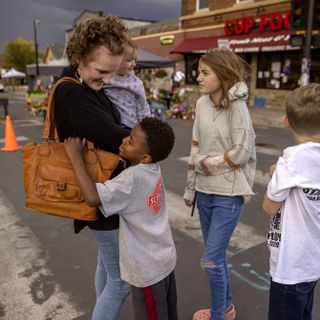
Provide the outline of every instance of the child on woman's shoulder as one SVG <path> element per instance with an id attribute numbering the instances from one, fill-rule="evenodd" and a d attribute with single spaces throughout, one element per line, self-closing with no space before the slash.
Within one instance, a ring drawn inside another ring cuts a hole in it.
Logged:
<path id="1" fill-rule="evenodd" d="M 307 320 L 312 319 L 313 296 L 315 287 L 320 275 L 320 160 L 320 84 L 312 83 L 303 87 L 296 89 L 286 98 L 286 114 L 283 119 L 284 125 L 290 130 L 296 145 L 284 149 L 283 156 L 278 159 L 277 163 L 270 168 L 271 179 L 263 203 L 263 208 L 265 212 L 272 215 L 267 242 L 270 252 L 270 273 L 271 277 L 269 307 L 269 320 L 283 319 L 288 320 Z"/>
<path id="2" fill-rule="evenodd" d="M 151 116 L 150 108 L 146 99 L 145 91 L 143 83 L 134 73 L 134 67 L 136 66 L 137 52 L 137 45 L 131 40 L 127 38 L 125 50 L 122 62 L 116 74 L 112 78 L 108 84 L 104 85 L 104 90 L 107 96 L 117 108 L 121 115 L 121 121 L 122 125 L 131 129 L 136 125 L 136 123 L 146 117 Z"/>

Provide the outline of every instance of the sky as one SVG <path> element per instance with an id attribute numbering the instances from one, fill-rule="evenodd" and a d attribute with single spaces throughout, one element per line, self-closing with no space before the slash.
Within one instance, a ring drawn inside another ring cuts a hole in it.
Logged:
<path id="1" fill-rule="evenodd" d="M 33 21 L 37 19 L 41 21 L 37 28 L 37 37 L 40 50 L 45 51 L 46 44 L 51 42 L 64 44 L 65 38 L 65 31 L 72 28 L 76 17 L 85 9 L 96 11 L 102 11 L 104 15 L 114 15 L 126 18 L 134 18 L 146 20 L 154 20 L 158 21 L 174 19 L 180 16 L 181 0 L 1 0 L 0 5 L 0 53 L 3 53 L 4 48 L 7 41 L 15 40 L 21 37 L 28 40 L 34 40 L 33 29 Z"/>

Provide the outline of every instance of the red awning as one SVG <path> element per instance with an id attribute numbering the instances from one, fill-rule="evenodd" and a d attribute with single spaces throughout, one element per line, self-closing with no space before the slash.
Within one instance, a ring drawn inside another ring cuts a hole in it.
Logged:
<path id="1" fill-rule="evenodd" d="M 299 47 L 291 47 L 289 44 L 291 31 L 283 31 L 281 32 L 276 32 L 254 33 L 243 35 L 226 37 L 228 36 L 221 36 L 198 38 L 194 38 L 186 39 L 175 48 L 171 53 L 205 52 L 210 49 L 220 47 L 228 47 L 235 52 L 260 52 L 279 51 L 283 51 L 295 49 L 299 49 Z"/>
<path id="2" fill-rule="evenodd" d="M 216 37 L 205 37 L 201 38 L 196 38 L 186 39 L 176 47 L 169 53 L 181 53 L 200 52 L 204 52 L 210 49 L 218 47 L 217 46 Z"/>

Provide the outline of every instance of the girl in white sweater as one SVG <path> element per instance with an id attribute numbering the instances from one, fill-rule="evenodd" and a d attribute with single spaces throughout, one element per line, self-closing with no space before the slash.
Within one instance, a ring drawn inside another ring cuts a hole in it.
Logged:
<path id="1" fill-rule="evenodd" d="M 246 103 L 248 95 L 248 89 L 244 82 L 246 64 L 239 56 L 227 49 L 217 49 L 206 52 L 199 60 L 199 75 L 197 79 L 202 97 L 197 101 L 190 157 L 188 164 L 188 171 L 187 186 L 185 190 L 184 199 L 187 206 L 192 206 L 197 193 L 197 202 L 204 241 L 204 251 L 200 266 L 206 270 L 210 282 L 211 294 L 211 304 L 210 309 L 199 310 L 193 315 L 193 320 L 235 320 L 235 308 L 232 303 L 229 284 L 229 276 L 226 253 L 229 241 L 243 210 L 243 206 L 253 193 L 252 189 L 256 164 L 255 141 L 255 135 Z"/>

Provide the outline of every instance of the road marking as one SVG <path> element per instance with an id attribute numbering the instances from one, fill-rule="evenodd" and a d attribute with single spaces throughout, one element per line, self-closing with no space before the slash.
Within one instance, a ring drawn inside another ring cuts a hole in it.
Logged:
<path id="1" fill-rule="evenodd" d="M 85 314 L 76 309 L 68 295 L 62 292 L 60 286 L 54 282 L 54 276 L 51 271 L 46 267 L 47 253 L 30 229 L 23 225 L 22 221 L 17 214 L 14 208 L 0 190 L 0 242 L 1 262 L 0 283 L 1 311 L 4 315 L 4 319 L 27 320 L 37 320 L 48 319 L 57 320 L 74 319 Z"/>
<path id="2" fill-rule="evenodd" d="M 33 118 L 35 119 L 28 119 L 14 120 L 14 123 L 22 126 L 23 125 L 39 125 L 43 126 L 44 124 L 44 123 L 43 119 Z"/>
<path id="3" fill-rule="evenodd" d="M 267 186 L 270 180 L 270 178 L 268 172 L 265 172 L 259 169 L 256 169 L 255 178 L 254 184 L 260 184 L 266 186 Z M 181 157 L 177 159 L 184 162 L 187 162 L 189 158 L 190 157 Z"/>
<path id="4" fill-rule="evenodd" d="M 278 157 L 282 155 L 283 151 L 278 149 L 269 148 L 260 146 L 256 146 L 256 152 L 261 154 L 274 156 Z"/>
<path id="5" fill-rule="evenodd" d="M 198 241 L 202 242 L 202 235 L 200 225 L 199 216 L 196 208 L 194 214 L 192 218 L 190 214 L 192 209 L 188 207 L 184 204 L 184 201 L 181 196 L 169 191 L 166 191 L 166 199 L 168 208 L 170 224 L 175 228 Z"/>
<path id="6" fill-rule="evenodd" d="M 259 146 L 256 146 L 256 153 L 267 155 L 269 155 L 277 157 L 281 156 L 283 152 L 283 150 L 282 150 L 271 148 Z M 180 160 L 184 162 L 188 162 L 189 156 L 187 156 L 178 158 Z"/>
<path id="7" fill-rule="evenodd" d="M 26 120 L 24 119 L 22 120 L 13 120 L 13 124 L 14 128 L 19 127 L 39 126 L 43 126 L 44 125 L 44 121 L 43 120 L 35 119 L 30 119 Z M 1 121 L 0 120 L 0 124 L 6 125 L 5 124 L 5 120 Z"/>
<path id="8" fill-rule="evenodd" d="M 184 156 L 186 157 L 179 157 L 178 160 L 182 161 L 187 163 L 189 159 L 189 156 Z"/>
<path id="9" fill-rule="evenodd" d="M 261 276 L 254 270 L 250 270 L 250 273 L 256 275 L 256 278 L 251 279 L 251 278 L 246 275 L 241 273 L 233 268 L 232 265 L 229 265 L 229 270 L 230 274 L 236 277 L 242 281 L 246 283 L 252 287 L 258 290 L 263 291 L 268 291 L 269 289 L 269 282 L 268 277 L 265 278 Z"/>
<path id="10" fill-rule="evenodd" d="M 269 173 L 267 172 L 265 172 L 259 169 L 256 169 L 255 176 L 254 184 L 260 184 L 266 186 L 267 186 L 270 180 Z"/>
<path id="11" fill-rule="evenodd" d="M 184 204 L 182 197 L 172 192 L 168 191 L 166 193 L 166 198 L 168 207 L 170 224 L 174 228 L 193 238 L 198 241 L 203 242 L 198 212 L 195 208 L 194 216 L 190 217 L 191 209 Z M 265 242 L 265 236 L 258 233 L 256 229 L 241 222 L 239 222 L 230 240 L 228 251 L 228 256 L 230 257 L 250 248 Z"/>
<path id="12" fill-rule="evenodd" d="M 16 139 L 16 141 L 20 141 L 19 142 L 23 141 L 27 141 L 30 139 L 24 136 L 17 136 Z M 0 143 L 4 143 L 5 141 L 5 139 L 0 139 Z"/>

